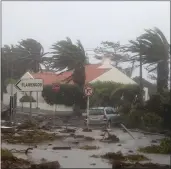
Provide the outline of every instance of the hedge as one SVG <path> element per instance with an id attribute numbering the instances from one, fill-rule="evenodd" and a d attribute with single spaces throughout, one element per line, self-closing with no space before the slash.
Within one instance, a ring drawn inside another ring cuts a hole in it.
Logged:
<path id="1" fill-rule="evenodd" d="M 50 85 L 44 86 L 42 94 L 42 96 L 49 105 L 59 104 L 63 104 L 68 106 L 79 105 L 80 105 L 81 108 L 85 108 L 86 106 L 86 102 L 87 98 L 84 95 L 83 90 L 81 90 L 79 86 L 75 85 L 67 84 L 61 84 L 60 86 L 60 90 L 57 92 L 56 93 L 53 89 L 52 91 L 52 85 Z"/>
<path id="2" fill-rule="evenodd" d="M 124 93 L 125 99 L 129 100 L 131 103 L 131 101 L 138 92 L 138 88 L 137 85 L 125 85 L 117 83 L 111 82 L 96 82 L 90 85 L 94 88 L 94 90 L 93 94 L 90 98 L 90 106 L 115 106 L 120 102 L 122 94 Z M 69 106 L 75 105 L 79 105 L 82 108 L 86 108 L 86 103 L 87 97 L 85 96 L 83 91 L 79 86 L 70 84 L 61 84 L 60 87 L 60 91 L 56 92 L 52 90 L 52 85 L 44 86 L 43 90 L 42 95 L 46 102 L 50 105 L 59 104 L 63 104 Z"/>

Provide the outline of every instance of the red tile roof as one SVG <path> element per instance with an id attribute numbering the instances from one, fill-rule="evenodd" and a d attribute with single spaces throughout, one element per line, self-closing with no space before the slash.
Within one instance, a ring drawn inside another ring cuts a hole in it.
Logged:
<path id="1" fill-rule="evenodd" d="M 44 83 L 44 85 L 47 85 L 59 82 L 61 82 L 68 77 L 71 76 L 72 72 L 73 71 L 67 71 L 69 72 L 65 72 L 59 75 L 51 72 L 36 73 L 32 73 L 32 76 L 35 78 L 39 78 L 43 79 Z M 86 75 L 86 83 L 88 83 L 95 79 L 106 72 L 107 71 L 110 69 L 99 68 L 101 69 L 97 68 L 102 64 L 89 64 L 91 65 L 86 65 L 85 69 Z M 72 82 L 71 82 L 69 83 L 74 83 Z"/>

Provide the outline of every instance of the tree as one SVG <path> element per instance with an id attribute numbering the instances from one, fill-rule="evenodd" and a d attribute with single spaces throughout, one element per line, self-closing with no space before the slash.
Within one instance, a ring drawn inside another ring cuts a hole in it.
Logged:
<path id="1" fill-rule="evenodd" d="M 134 67 L 134 63 L 131 67 L 123 68 L 121 67 L 120 63 L 124 62 L 122 61 L 128 58 L 128 56 L 122 52 L 120 43 L 118 42 L 112 42 L 106 41 L 102 41 L 101 44 L 101 46 L 96 48 L 94 51 L 96 55 L 95 54 L 95 58 L 99 60 L 103 60 L 105 58 L 109 58 L 112 62 L 112 63 L 114 66 L 115 67 L 124 73 L 128 76 L 130 77 L 132 76 L 132 72 Z"/>
<path id="2" fill-rule="evenodd" d="M 169 69 L 168 65 L 169 55 L 169 45 L 166 38 L 162 32 L 157 28 L 145 30 L 145 33 L 140 36 L 135 40 L 137 41 L 130 41 L 130 45 L 126 47 L 124 47 L 126 52 L 131 52 L 135 55 L 128 59 L 130 61 L 137 60 L 135 61 L 140 61 L 140 55 L 141 53 L 142 63 L 142 64 L 146 64 L 147 68 L 149 72 L 152 72 L 157 70 L 157 90 L 160 94 L 161 93 L 166 89 L 168 88 L 168 81 Z"/>
<path id="3" fill-rule="evenodd" d="M 65 78 L 66 82 L 71 82 L 69 81 L 73 80 L 73 82 L 81 87 L 83 87 L 84 86 L 86 77 L 85 72 L 85 66 L 87 63 L 87 59 L 84 48 L 80 41 L 78 39 L 76 45 L 72 43 L 71 39 L 70 38 L 66 38 L 66 40 L 62 40 L 52 45 L 53 52 L 51 68 L 53 69 L 57 69 L 58 71 L 62 71 L 62 73 L 66 71 L 73 71 L 72 75 L 66 79 Z"/>
<path id="4" fill-rule="evenodd" d="M 6 82 L 7 80 L 16 78 L 20 75 L 20 71 L 19 68 L 21 67 L 17 67 L 17 70 L 13 68 L 17 66 L 14 65 L 15 60 L 17 60 L 19 58 L 17 54 L 13 51 L 15 51 L 15 46 L 11 45 L 10 46 L 8 45 L 4 45 L 1 49 L 1 100 L 3 100 L 3 93 L 6 92 Z"/>
<path id="5" fill-rule="evenodd" d="M 33 39 L 27 39 L 25 40 L 21 40 L 17 46 L 17 49 L 19 53 L 20 57 L 23 60 L 18 61 L 18 64 L 26 66 L 25 67 L 26 72 L 28 70 L 35 72 L 39 72 L 37 71 L 42 70 L 41 67 L 41 63 L 42 65 L 44 61 L 47 60 L 47 57 L 44 56 L 49 53 L 44 53 L 44 49 L 42 45 L 40 43 Z"/>
<path id="6" fill-rule="evenodd" d="M 1 84 L 1 100 L 3 100 L 3 92 L 6 92 L 6 84 L 5 82 L 10 79 L 17 79 L 21 77 L 26 71 L 30 70 L 36 72 L 38 72 L 40 69 L 40 64 L 44 62 L 45 58 L 47 61 L 47 58 L 43 57 L 48 53 L 44 53 L 44 51 L 42 46 L 40 43 L 33 39 L 27 39 L 25 40 L 21 40 L 18 45 L 4 45 L 1 49 L 2 58 L 1 71 L 2 77 Z"/>

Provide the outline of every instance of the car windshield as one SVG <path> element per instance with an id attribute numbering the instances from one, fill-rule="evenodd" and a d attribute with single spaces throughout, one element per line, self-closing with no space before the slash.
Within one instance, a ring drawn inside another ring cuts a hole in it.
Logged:
<path id="1" fill-rule="evenodd" d="M 89 115 L 104 115 L 104 110 L 102 109 L 90 109 L 89 111 Z"/>
<path id="2" fill-rule="evenodd" d="M 110 108 L 106 109 L 106 114 L 114 114 L 114 110 L 115 109 Z"/>

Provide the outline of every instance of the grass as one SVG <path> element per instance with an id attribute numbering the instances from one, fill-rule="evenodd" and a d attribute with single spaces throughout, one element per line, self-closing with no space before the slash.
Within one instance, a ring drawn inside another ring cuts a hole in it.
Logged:
<path id="1" fill-rule="evenodd" d="M 165 138 L 161 140 L 160 145 L 153 145 L 145 147 L 140 148 L 137 150 L 144 153 L 148 153 L 161 154 L 170 154 L 171 152 L 171 138 Z"/>

